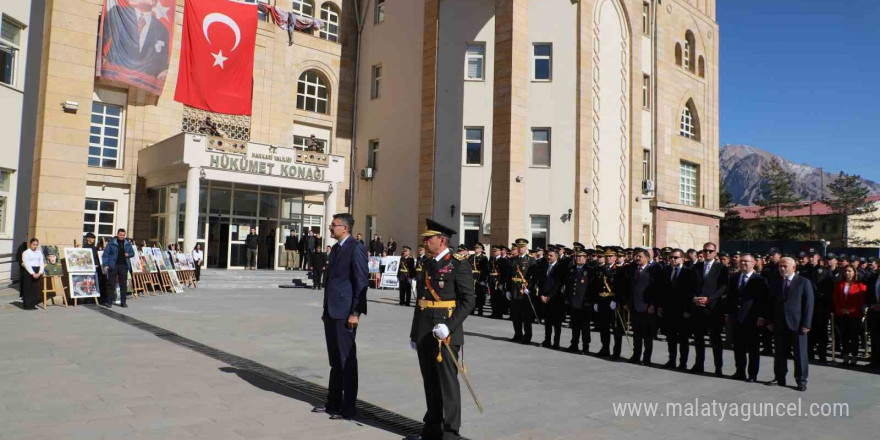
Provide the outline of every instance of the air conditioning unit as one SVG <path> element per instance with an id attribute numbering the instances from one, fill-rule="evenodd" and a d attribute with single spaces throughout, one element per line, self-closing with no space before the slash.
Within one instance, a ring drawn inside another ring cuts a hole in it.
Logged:
<path id="1" fill-rule="evenodd" d="M 361 170 L 361 178 L 365 180 L 369 180 L 372 179 L 373 175 L 373 169 L 368 167 Z"/>
<path id="2" fill-rule="evenodd" d="M 650 192 L 656 191 L 655 190 L 655 182 L 652 180 L 644 180 L 642 183 L 642 187 L 643 191 Z"/>
<path id="3" fill-rule="evenodd" d="M 482 234 L 485 235 L 490 235 L 490 223 L 484 223 L 482 226 Z"/>

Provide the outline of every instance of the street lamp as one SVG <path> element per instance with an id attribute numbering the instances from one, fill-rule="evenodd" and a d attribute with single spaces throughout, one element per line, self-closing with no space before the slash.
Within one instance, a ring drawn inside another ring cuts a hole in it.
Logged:
<path id="1" fill-rule="evenodd" d="M 832 242 L 825 240 L 824 238 L 820 240 L 820 243 L 823 247 L 823 258 L 826 254 L 827 256 L 827 248 L 831 243 Z"/>

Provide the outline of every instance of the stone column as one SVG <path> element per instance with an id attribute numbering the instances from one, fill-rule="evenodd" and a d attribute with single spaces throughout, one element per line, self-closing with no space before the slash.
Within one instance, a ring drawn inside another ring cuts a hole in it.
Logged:
<path id="1" fill-rule="evenodd" d="M 199 200 L 200 178 L 200 167 L 190 167 L 187 173 L 184 226 L 184 243 L 183 248 L 184 252 L 189 252 L 195 247 L 199 225 Z"/>
<path id="2" fill-rule="evenodd" d="M 528 116 L 527 104 L 530 66 L 528 28 L 528 0 L 495 0 L 495 35 L 494 92 L 491 194 L 491 238 L 493 243 L 505 244 L 525 235 L 525 181 L 517 182 L 517 176 L 525 176 L 525 169 Z"/>
<path id="3" fill-rule="evenodd" d="M 322 230 L 321 234 L 324 239 L 322 244 L 325 246 L 335 243 L 335 240 L 330 235 L 328 229 L 333 217 L 337 212 L 337 190 L 340 183 L 331 183 L 329 186 L 329 191 L 324 193 L 324 216 Z"/>

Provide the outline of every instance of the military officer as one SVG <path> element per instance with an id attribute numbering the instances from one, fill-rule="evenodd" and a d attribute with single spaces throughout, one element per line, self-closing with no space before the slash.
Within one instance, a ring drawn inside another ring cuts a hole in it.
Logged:
<path id="1" fill-rule="evenodd" d="M 569 273 L 568 284 L 566 290 L 566 302 L 569 307 L 570 317 L 570 325 L 572 333 L 570 345 L 567 352 L 575 353 L 580 352 L 584 354 L 588 354 L 591 340 L 590 321 L 593 310 L 590 302 L 589 291 L 592 287 L 592 280 L 593 272 L 587 264 L 587 252 L 578 249 L 575 253 L 575 262 Z M 579 352 L 579 346 L 581 339 L 583 343 L 583 350 Z"/>
<path id="2" fill-rule="evenodd" d="M 467 259 L 454 256 L 448 246 L 449 240 L 456 231 L 427 218 L 427 231 L 420 235 L 427 249 L 434 257 L 424 262 L 421 294 L 414 312 L 410 337 L 411 347 L 417 351 L 421 373 L 424 385 L 427 410 L 423 419 L 424 424 L 420 435 L 406 438 L 410 440 L 423 439 L 458 439 L 461 422 L 461 398 L 455 360 L 442 345 L 447 345 L 457 358 L 464 341 L 463 323 L 475 307 L 475 298 L 472 271 Z"/>
<path id="3" fill-rule="evenodd" d="M 478 242 L 474 246 L 474 254 L 468 258 L 472 269 L 475 287 L 476 301 L 475 311 L 479 316 L 483 316 L 488 289 L 489 265 L 489 261 L 484 252 L 484 248 L 483 244 Z"/>
<path id="4" fill-rule="evenodd" d="M 489 261 L 489 286 L 491 290 L 491 303 L 492 311 L 491 318 L 503 319 L 503 315 L 508 311 L 508 302 L 505 296 L 505 290 L 504 285 L 506 281 L 507 259 L 504 255 L 504 245 L 494 245 L 492 248 L 493 254 Z"/>
<path id="5" fill-rule="evenodd" d="M 607 246 L 604 251 L 604 263 L 598 268 L 593 283 L 592 294 L 589 302 L 593 304 L 593 308 L 602 346 L 597 355 L 606 357 L 610 355 L 613 360 L 619 359 L 624 328 L 618 306 L 615 289 L 618 268 L 616 264 L 617 254 L 613 248 Z M 614 343 L 613 352 L 609 350 L 610 338 L 613 327 Z"/>
<path id="6" fill-rule="evenodd" d="M 408 246 L 402 246 L 403 252 L 401 258 L 398 272 L 399 292 L 399 305 L 411 306 L 412 287 L 411 282 L 415 274 L 415 264 L 414 259 L 411 254 L 411 248 Z"/>
<path id="7" fill-rule="evenodd" d="M 507 271 L 508 275 L 506 286 L 506 297 L 510 302 L 510 312 L 514 330 L 514 336 L 510 341 L 528 344 L 532 338 L 532 322 L 535 318 L 535 312 L 532 301 L 532 293 L 535 289 L 533 277 L 537 263 L 533 257 L 529 256 L 527 246 L 529 242 L 523 238 L 515 240 L 516 256 L 510 260 L 510 265 Z"/>

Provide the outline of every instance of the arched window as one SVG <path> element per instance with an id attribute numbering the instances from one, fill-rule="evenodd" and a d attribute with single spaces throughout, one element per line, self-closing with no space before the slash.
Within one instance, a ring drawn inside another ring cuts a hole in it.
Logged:
<path id="1" fill-rule="evenodd" d="M 704 58 L 705 57 L 701 56 L 698 59 L 698 75 L 702 78 L 706 77 L 705 76 L 705 63 Z"/>
<path id="2" fill-rule="evenodd" d="M 700 127 L 699 118 L 694 104 L 691 98 L 682 109 L 680 123 L 680 135 L 686 138 L 698 141 L 700 140 Z"/>
<path id="3" fill-rule="evenodd" d="M 682 64 L 682 48 L 681 43 L 676 43 L 675 48 L 675 61 L 676 65 L 681 66 Z"/>
<path id="4" fill-rule="evenodd" d="M 692 31 L 688 30 L 685 36 L 685 41 L 683 59 L 684 67 L 691 72 L 695 72 L 696 66 L 696 55 L 695 57 L 696 50 L 695 39 L 694 35 Z"/>
<path id="5" fill-rule="evenodd" d="M 291 8 L 293 13 L 304 16 L 314 18 L 314 4 L 312 0 L 292 0 L 292 4 Z"/>
<path id="6" fill-rule="evenodd" d="M 329 89 L 320 75 L 314 71 L 306 71 L 299 77 L 297 91 L 297 109 L 327 114 L 329 111 Z"/>
<path id="7" fill-rule="evenodd" d="M 328 2 L 321 5 L 320 17 L 324 24 L 319 34 L 320 38 L 335 42 L 338 42 L 339 38 L 339 14 L 337 8 L 332 3 Z"/>

